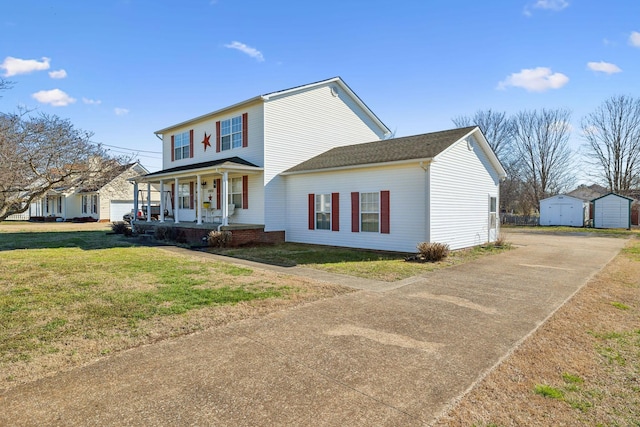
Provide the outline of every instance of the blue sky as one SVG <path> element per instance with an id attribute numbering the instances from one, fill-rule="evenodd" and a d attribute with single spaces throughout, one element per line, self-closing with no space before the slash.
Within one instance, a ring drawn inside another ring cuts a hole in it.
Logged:
<path id="1" fill-rule="evenodd" d="M 340 75 L 389 128 L 402 136 L 453 128 L 452 118 L 488 108 L 511 113 L 526 109 L 567 108 L 573 111 L 572 146 L 580 146 L 580 119 L 613 94 L 640 96 L 640 3 L 636 0 L 546 0 L 472 1 L 462 0 L 384 1 L 380 0 L 307 2 L 296 0 L 100 0 L 22 0 L 3 3 L 0 16 L 0 75 L 15 83 L 14 88 L 1 94 L 0 111 L 11 112 L 21 105 L 68 119 L 77 127 L 94 133 L 94 140 L 110 146 L 114 154 L 138 152 L 141 163 L 151 171 L 161 170 L 160 143 L 153 131 L 259 95 Z"/>

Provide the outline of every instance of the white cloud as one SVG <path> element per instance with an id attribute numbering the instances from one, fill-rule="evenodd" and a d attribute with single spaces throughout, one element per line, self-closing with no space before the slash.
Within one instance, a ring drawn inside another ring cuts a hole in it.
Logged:
<path id="1" fill-rule="evenodd" d="M 533 7 L 539 9 L 544 9 L 548 10 L 559 11 L 564 9 L 570 5 L 566 0 L 537 0 Z"/>
<path id="2" fill-rule="evenodd" d="M 129 113 L 129 110 L 125 108 L 114 108 L 114 111 L 116 115 L 121 116 L 125 115 Z"/>
<path id="3" fill-rule="evenodd" d="M 616 64 L 608 63 L 603 61 L 598 62 L 588 62 L 587 67 L 592 70 L 598 72 L 602 72 L 608 74 L 612 74 L 622 72 L 622 70 Z"/>
<path id="4" fill-rule="evenodd" d="M 640 32 L 634 31 L 630 34 L 629 40 L 629 44 L 635 47 L 640 47 Z"/>
<path id="5" fill-rule="evenodd" d="M 46 91 L 45 90 L 37 92 L 31 95 L 33 98 L 42 103 L 47 104 L 58 107 L 59 106 L 66 106 L 76 102 L 76 99 L 72 98 L 67 94 L 59 89 L 54 89 Z"/>
<path id="6" fill-rule="evenodd" d="M 55 79 L 62 79 L 67 77 L 67 73 L 64 69 L 60 69 L 62 70 L 51 71 L 47 74 L 49 74 L 50 78 Z"/>
<path id="7" fill-rule="evenodd" d="M 0 67 L 0 68 L 5 70 L 4 77 L 9 77 L 21 74 L 27 74 L 36 71 L 46 70 L 50 68 L 50 58 L 43 57 L 40 61 L 32 59 L 27 60 L 18 58 L 10 57 L 11 56 L 5 58 Z"/>
<path id="8" fill-rule="evenodd" d="M 565 0 L 537 0 L 534 4 L 525 6 L 523 13 L 526 16 L 532 16 L 531 8 L 537 9 L 541 9 L 555 11 L 560 11 L 564 9 L 569 6 L 569 2 Z"/>
<path id="9" fill-rule="evenodd" d="M 498 89 L 505 89 L 510 86 L 523 88 L 530 92 L 543 92 L 549 89 L 558 89 L 567 84 L 569 80 L 567 76 L 561 73 L 552 73 L 551 69 L 546 67 L 539 67 L 532 69 L 524 69 L 517 73 L 512 74 L 498 84 Z"/>
<path id="10" fill-rule="evenodd" d="M 83 97 L 82 100 L 84 104 L 93 105 L 97 105 L 101 104 L 102 101 L 100 100 L 96 100 L 90 99 Z"/>
<path id="11" fill-rule="evenodd" d="M 262 62 L 265 60 L 263 54 L 258 50 L 243 43 L 237 41 L 233 41 L 232 43 L 224 45 L 227 48 L 235 49 L 240 51 L 246 54 L 260 62 Z"/>

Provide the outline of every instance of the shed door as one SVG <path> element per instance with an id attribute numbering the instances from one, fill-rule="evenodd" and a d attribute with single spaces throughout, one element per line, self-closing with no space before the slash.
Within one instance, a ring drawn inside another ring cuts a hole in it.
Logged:
<path id="1" fill-rule="evenodd" d="M 551 216 L 553 222 L 554 223 L 550 225 L 571 226 L 575 226 L 573 219 L 574 215 L 573 209 L 573 205 L 569 203 L 556 203 L 549 206 L 552 213 Z"/>

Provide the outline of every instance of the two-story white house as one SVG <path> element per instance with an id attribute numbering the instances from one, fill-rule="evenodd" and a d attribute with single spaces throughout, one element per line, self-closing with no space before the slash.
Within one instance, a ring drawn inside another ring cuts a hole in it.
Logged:
<path id="1" fill-rule="evenodd" d="M 390 130 L 340 78 L 330 79 L 256 97 L 157 131 L 163 142 L 163 169 L 136 179 L 135 195 L 140 185 L 159 187 L 163 194 L 160 221 L 176 226 L 202 228 L 212 224 L 232 230 L 235 239 L 240 230 L 259 230 L 260 239 L 313 243 L 412 252 L 420 241 L 439 241 L 456 248 L 480 244 L 495 239 L 497 231 L 496 211 L 499 183 L 505 172 L 480 131 L 475 127 L 389 140 Z M 169 211 L 172 218 L 164 217 L 164 211 Z"/>

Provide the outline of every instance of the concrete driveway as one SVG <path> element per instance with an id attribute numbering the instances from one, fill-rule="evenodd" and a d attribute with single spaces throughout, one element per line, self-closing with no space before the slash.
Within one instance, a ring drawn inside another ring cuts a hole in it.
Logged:
<path id="1" fill-rule="evenodd" d="M 496 365 L 620 251 L 626 239 L 578 235 L 566 236 L 515 233 L 508 237 L 518 249 L 402 282 L 381 290 L 376 283 L 369 289 L 279 312 L 261 319 L 244 321 L 181 338 L 138 348 L 56 376 L 20 386 L 0 395 L 0 425 L 49 425 L 232 426 L 316 425 L 335 426 L 399 426 L 428 425 L 451 403 Z M 367 287 L 363 281 L 353 281 L 358 287 Z"/>

